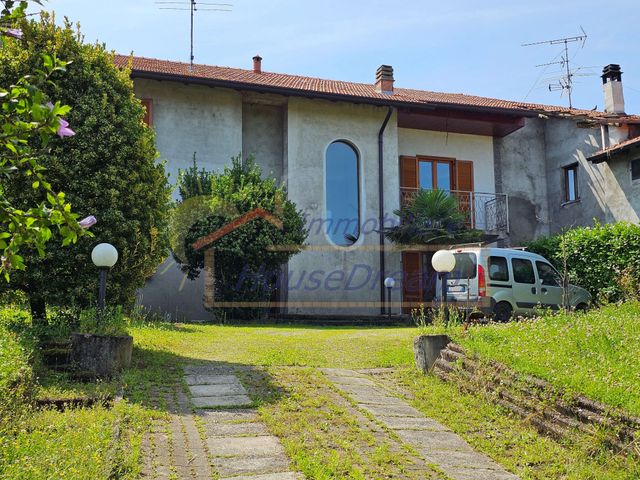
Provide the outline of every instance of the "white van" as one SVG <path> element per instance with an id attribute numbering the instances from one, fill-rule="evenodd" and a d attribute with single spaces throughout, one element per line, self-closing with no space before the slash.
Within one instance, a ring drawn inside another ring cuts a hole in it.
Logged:
<path id="1" fill-rule="evenodd" d="M 454 270 L 449 274 L 447 284 L 448 290 L 447 299 L 465 310 L 475 305 L 484 314 L 492 317 L 497 321 L 506 321 L 514 315 L 527 315 L 532 313 L 536 307 L 550 308 L 555 310 L 566 306 L 572 309 L 583 310 L 587 309 L 592 299 L 590 293 L 581 287 L 567 284 L 563 289 L 563 278 L 551 264 L 544 257 L 521 249 L 469 247 L 460 248 L 451 247 L 457 262 Z"/>

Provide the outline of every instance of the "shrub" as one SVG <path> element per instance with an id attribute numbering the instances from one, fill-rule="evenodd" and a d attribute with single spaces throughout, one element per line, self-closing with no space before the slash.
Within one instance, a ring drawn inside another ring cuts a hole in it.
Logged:
<path id="1" fill-rule="evenodd" d="M 587 289 L 597 299 L 604 301 L 616 301 L 633 296 L 633 292 L 637 292 L 637 286 L 640 281 L 640 225 L 623 222 L 612 224 L 603 224 L 596 223 L 591 227 L 575 228 L 551 237 L 542 237 L 528 244 L 529 249 L 546 257 L 562 272 L 565 261 L 570 281 Z"/>
<path id="2" fill-rule="evenodd" d="M 97 288 L 97 271 L 90 258 L 92 247 L 97 243 L 107 241 L 119 250 L 119 261 L 111 271 L 107 294 L 111 303 L 133 305 L 136 291 L 168 253 L 164 232 L 167 224 L 170 194 L 163 165 L 157 163 L 153 131 L 143 124 L 144 107 L 134 96 L 132 82 L 127 71 L 120 71 L 115 67 L 112 56 L 101 44 L 84 44 L 80 33 L 68 22 L 61 27 L 55 25 L 52 17 L 43 13 L 38 21 L 22 21 L 23 44 L 8 43 L 0 51 L 0 85 L 6 85 L 39 67 L 42 52 L 71 62 L 56 84 L 48 84 L 44 87 L 48 96 L 72 107 L 67 119 L 77 135 L 55 144 L 50 154 L 42 158 L 49 182 L 66 193 L 66 199 L 81 216 L 94 215 L 99 222 L 91 228 L 96 238 L 81 237 L 76 244 L 63 248 L 51 243 L 43 259 L 34 251 L 25 254 L 26 272 L 15 272 L 10 287 L 29 293 L 32 306 L 39 306 L 36 313 L 42 314 L 42 304 L 88 306 L 93 302 Z M 16 178 L 3 183 L 6 195 L 20 205 L 34 202 L 32 185 Z"/>

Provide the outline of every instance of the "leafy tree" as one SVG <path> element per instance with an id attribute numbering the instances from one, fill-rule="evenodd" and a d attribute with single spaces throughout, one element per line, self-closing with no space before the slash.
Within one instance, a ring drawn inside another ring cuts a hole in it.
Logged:
<path id="1" fill-rule="evenodd" d="M 44 255 L 45 244 L 50 240 L 53 228 L 57 227 L 63 246 L 75 242 L 84 233 L 63 193 L 55 191 L 46 175 L 42 159 L 56 143 L 55 137 L 57 133 L 61 138 L 74 135 L 67 121 L 60 117 L 69 113 L 70 107 L 58 101 L 54 104 L 41 88 L 60 77 L 60 72 L 64 72 L 66 64 L 47 54 L 41 54 L 31 69 L 27 69 L 0 84 L 0 193 L 0 271 L 8 282 L 11 269 L 25 269 L 22 252 L 25 247 L 29 247 Z M 0 12 L 0 49 L 3 59 L 8 53 L 22 50 L 21 39 L 24 33 L 17 26 L 24 17 L 27 2 L 2 1 L 3 8 Z M 14 182 L 21 183 L 29 192 L 29 202 L 19 201 L 10 195 L 8 184 Z"/>
<path id="2" fill-rule="evenodd" d="M 111 242 L 119 251 L 119 261 L 112 270 L 107 294 L 111 302 L 131 305 L 136 291 L 166 255 L 167 242 L 164 233 L 168 220 L 169 190 L 163 165 L 157 163 L 153 131 L 143 124 L 144 109 L 133 93 L 133 85 L 128 71 L 119 71 L 103 45 L 83 43 L 81 34 L 66 20 L 62 27 L 56 26 L 51 15 L 42 13 L 39 20 L 21 21 L 22 41 L 9 43 L 0 52 L 0 85 L 9 85 L 16 79 L 38 68 L 41 53 L 70 61 L 66 74 L 53 83 L 44 84 L 43 90 L 48 96 L 72 107 L 67 118 L 77 134 L 73 137 L 56 143 L 42 160 L 49 182 L 66 193 L 65 199 L 82 215 L 94 215 L 98 221 L 92 229 L 96 239 L 82 238 L 69 248 L 50 248 L 42 259 L 34 249 L 25 256 L 26 271 L 15 275 L 9 287 L 23 289 L 29 296 L 34 313 L 42 317 L 45 304 L 82 306 L 92 303 L 95 297 L 97 274 L 90 258 L 92 247 L 99 242 Z M 23 178 L 12 178 L 5 185 L 5 195 L 16 204 L 30 205 L 37 201 L 30 183 Z"/>
<path id="3" fill-rule="evenodd" d="M 211 193 L 207 198 L 208 211 L 201 217 L 192 217 L 192 222 L 182 238 L 184 257 L 182 268 L 192 279 L 198 277 L 204 265 L 204 250 L 194 251 L 192 244 L 197 240 L 221 228 L 240 216 L 257 208 L 261 208 L 277 217 L 284 224 L 282 229 L 261 218 L 250 221 L 219 239 L 213 244 L 216 286 L 215 297 L 217 301 L 234 302 L 267 302 L 279 287 L 280 269 L 305 241 L 307 232 L 303 215 L 287 197 L 285 189 L 277 185 L 274 179 L 262 179 L 260 169 L 251 158 L 244 161 L 239 156 L 232 159 L 232 165 L 222 172 L 211 174 Z M 225 313 L 235 318 L 242 318 L 262 316 L 266 310 L 259 308 L 226 308 Z M 195 165 L 191 174 L 200 175 Z M 283 249 L 273 248 L 284 245 Z"/>
<path id="4" fill-rule="evenodd" d="M 448 192 L 444 190 L 436 189 L 432 190 L 420 190 L 405 206 L 393 213 L 401 218 L 399 224 L 384 228 L 384 233 L 387 238 L 395 243 L 402 244 L 448 244 L 478 241 L 484 238 L 483 233 L 477 230 L 469 229 L 465 224 L 468 214 L 459 209 L 458 200 Z"/>

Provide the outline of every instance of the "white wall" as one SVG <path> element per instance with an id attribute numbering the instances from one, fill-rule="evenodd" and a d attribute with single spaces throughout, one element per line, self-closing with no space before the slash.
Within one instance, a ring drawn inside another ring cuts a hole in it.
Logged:
<path id="1" fill-rule="evenodd" d="M 476 135 L 428 131 L 414 129 L 398 128 L 398 147 L 399 155 L 414 156 L 419 155 L 455 158 L 459 160 L 469 160 L 474 162 L 474 190 L 478 192 L 495 193 L 493 146 L 493 137 Z"/>

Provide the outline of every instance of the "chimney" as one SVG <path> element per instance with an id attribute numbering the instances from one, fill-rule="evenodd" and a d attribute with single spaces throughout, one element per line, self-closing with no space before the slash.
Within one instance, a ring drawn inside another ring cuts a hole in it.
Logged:
<path id="1" fill-rule="evenodd" d="M 393 67 L 388 65 L 381 65 L 376 72 L 376 76 L 375 91 L 378 93 L 393 94 L 394 88 L 393 89 L 394 82 L 393 71 Z"/>
<path id="2" fill-rule="evenodd" d="M 605 107 L 604 109 L 606 113 L 615 114 L 624 114 L 624 100 L 622 87 L 620 66 L 616 64 L 609 64 L 603 68 L 603 72 L 602 76 L 604 96 Z"/>
<path id="3" fill-rule="evenodd" d="M 262 73 L 261 64 L 262 59 L 263 58 L 258 55 L 257 55 L 253 57 L 253 72 L 258 74 Z"/>

